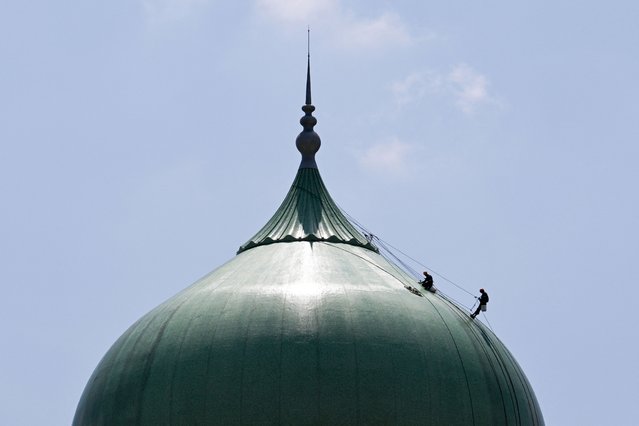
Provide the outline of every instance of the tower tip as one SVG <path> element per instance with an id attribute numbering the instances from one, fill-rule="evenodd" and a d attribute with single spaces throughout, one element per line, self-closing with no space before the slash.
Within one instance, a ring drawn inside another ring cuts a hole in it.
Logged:
<path id="1" fill-rule="evenodd" d="M 315 155 L 319 149 L 321 144 L 321 140 L 319 136 L 313 129 L 317 122 L 316 118 L 311 115 L 315 108 L 312 104 L 311 95 L 310 60 L 310 27 L 307 27 L 307 68 L 306 91 L 306 96 L 305 105 L 301 108 L 306 114 L 300 119 L 300 123 L 303 127 L 303 131 L 298 136 L 296 140 L 296 145 L 302 156 L 302 161 L 299 168 L 318 168 L 315 159 Z"/>
<path id="2" fill-rule="evenodd" d="M 306 93 L 306 98 L 305 105 L 312 105 L 311 96 L 311 91 L 310 68 L 310 25 L 307 28 L 307 70 Z"/>

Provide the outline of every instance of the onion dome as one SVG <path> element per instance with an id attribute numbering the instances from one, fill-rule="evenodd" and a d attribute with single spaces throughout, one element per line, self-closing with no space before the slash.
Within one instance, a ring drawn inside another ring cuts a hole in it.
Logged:
<path id="1" fill-rule="evenodd" d="M 82 395 L 75 414 L 73 425 L 132 425 L 351 424 L 485 425 L 544 425 L 544 421 L 533 390 L 513 356 L 491 331 L 439 294 L 414 290 L 415 280 L 379 254 L 376 248 L 350 224 L 333 202 L 320 177 L 314 157 L 321 143 L 313 128 L 309 70 L 302 132 L 295 142 L 303 157 L 297 176 L 285 200 L 270 221 L 238 251 L 237 256 L 142 317 L 117 340 L 97 366 Z"/>

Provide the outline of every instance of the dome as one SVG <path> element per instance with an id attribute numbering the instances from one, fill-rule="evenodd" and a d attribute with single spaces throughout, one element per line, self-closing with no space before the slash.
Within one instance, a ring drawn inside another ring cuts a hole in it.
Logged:
<path id="1" fill-rule="evenodd" d="M 300 136 L 297 141 L 308 139 L 316 148 L 301 147 L 302 164 L 284 202 L 264 228 L 240 247 L 237 256 L 142 317 L 117 340 L 97 366 L 86 387 L 77 408 L 73 425 L 354 424 L 487 425 L 544 425 L 543 418 L 532 389 L 519 365 L 498 338 L 478 321 L 437 293 L 414 291 L 415 280 L 379 254 L 377 248 L 352 226 L 333 202 L 322 181 L 314 159 L 320 138 Z M 310 102 L 310 80 L 307 91 L 307 106 Z M 309 124 L 303 132 L 314 132 Z"/>

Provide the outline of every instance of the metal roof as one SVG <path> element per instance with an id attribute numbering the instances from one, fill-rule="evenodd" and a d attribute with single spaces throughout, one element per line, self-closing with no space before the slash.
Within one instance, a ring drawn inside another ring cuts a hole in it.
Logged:
<path id="1" fill-rule="evenodd" d="M 323 241 L 341 243 L 364 247 L 371 250 L 377 251 L 376 247 L 369 242 L 345 217 L 330 196 L 322 180 L 318 168 L 300 168 L 286 197 L 274 215 L 260 231 L 239 248 L 239 253 L 257 246 L 281 242 L 306 241 Z"/>
<path id="2" fill-rule="evenodd" d="M 375 252 L 362 247 L 329 242 L 294 242 L 259 246 L 246 251 L 142 317 L 110 349 L 91 376 L 77 409 L 73 425 L 252 424 L 399 424 L 480 426 L 544 424 L 534 393 L 513 356 L 492 332 L 440 296 L 427 292 L 421 298 L 404 287 L 416 283 Z"/>

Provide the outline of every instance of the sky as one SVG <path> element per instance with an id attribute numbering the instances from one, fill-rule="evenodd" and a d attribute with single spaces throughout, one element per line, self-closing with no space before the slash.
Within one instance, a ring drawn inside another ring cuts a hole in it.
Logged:
<path id="1" fill-rule="evenodd" d="M 8 1 L 0 9 L 0 258 L 3 307 L 0 311 L 0 425 L 69 425 L 88 377 L 111 345 L 137 318 L 228 260 L 274 213 L 294 178 L 300 159 L 294 144 L 304 99 L 307 29 L 310 24 L 313 97 L 322 145 L 316 159 L 327 187 L 340 206 L 379 237 L 475 294 L 483 286 L 492 297 L 487 317 L 494 331 L 513 353 L 532 384 L 548 425 L 634 425 L 639 391 L 636 273 L 639 249 L 638 159 L 639 155 L 639 3 L 630 1 L 493 1 L 476 2 L 301 0 L 116 0 Z M 436 285 L 470 306 L 474 299 L 435 275 Z"/>

